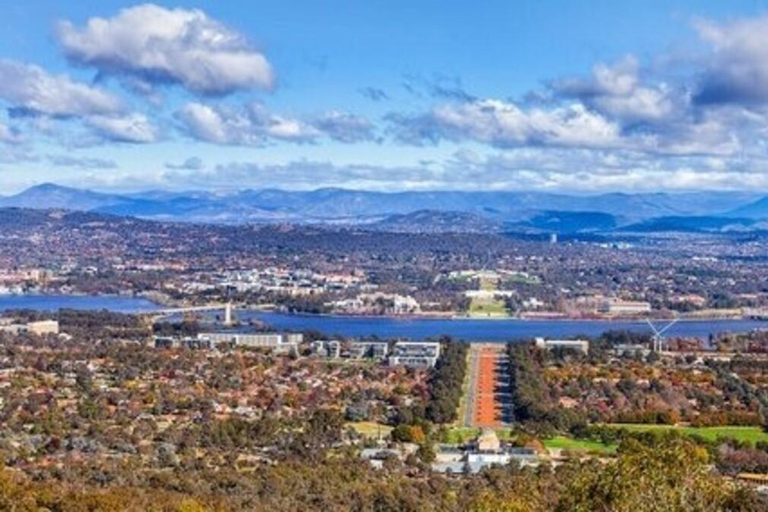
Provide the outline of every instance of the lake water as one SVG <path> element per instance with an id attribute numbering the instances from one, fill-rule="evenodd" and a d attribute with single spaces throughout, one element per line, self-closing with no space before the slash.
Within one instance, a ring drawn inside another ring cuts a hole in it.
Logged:
<path id="1" fill-rule="evenodd" d="M 24 294 L 22 295 L 0 295 L 0 311 L 27 309 L 41 311 L 57 311 L 61 309 L 90 310 L 107 310 L 120 313 L 150 312 L 159 308 L 156 304 L 146 299 L 133 297 L 111 296 L 65 295 L 34 295 Z"/>
<path id="2" fill-rule="evenodd" d="M 483 341 L 496 342 L 537 337 L 558 338 L 583 335 L 593 337 L 610 330 L 627 330 L 635 332 L 650 333 L 650 328 L 645 322 L 585 320 L 581 321 L 555 320 L 514 320 L 430 319 L 400 319 L 390 318 L 295 315 L 275 313 L 252 313 L 238 312 L 238 316 L 244 320 L 251 315 L 278 330 L 300 330 L 315 329 L 329 335 L 356 337 L 375 335 L 384 338 L 406 337 L 416 340 L 447 334 L 455 338 L 471 341 Z M 730 332 L 747 332 L 757 328 L 768 328 L 768 322 L 745 320 L 706 320 L 702 321 L 680 321 L 667 331 L 667 336 L 684 336 L 705 339 L 711 334 Z M 664 322 L 656 322 L 661 327 Z"/>
<path id="3" fill-rule="evenodd" d="M 247 311 L 236 311 L 236 317 L 243 321 L 257 319 L 278 330 L 300 331 L 314 329 L 329 335 L 340 335 L 348 337 L 378 336 L 382 338 L 408 338 L 417 340 L 446 334 L 463 340 L 497 342 L 518 339 L 528 339 L 539 336 L 550 338 L 572 337 L 581 335 L 593 337 L 609 330 L 627 330 L 646 333 L 651 331 L 645 322 L 588 320 L 582 321 L 556 320 L 499 320 L 367 317 L 300 315 Z M 51 295 L 0 295 L 0 311 L 19 309 L 54 311 L 61 309 L 92 310 L 106 310 L 123 313 L 155 312 L 160 306 L 146 299 L 131 297 L 109 296 Z M 706 338 L 711 334 L 730 332 L 746 332 L 759 328 L 768 328 L 768 322 L 745 320 L 707 320 L 703 321 L 680 321 L 668 330 L 666 335 Z"/>

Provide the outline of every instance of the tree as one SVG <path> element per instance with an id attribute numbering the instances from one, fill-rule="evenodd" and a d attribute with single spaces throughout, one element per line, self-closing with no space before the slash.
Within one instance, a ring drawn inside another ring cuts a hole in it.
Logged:
<path id="1" fill-rule="evenodd" d="M 734 498 L 734 488 L 728 486 L 724 480 L 709 469 L 707 450 L 681 438 L 668 440 L 656 446 L 647 445 L 631 439 L 626 440 L 622 445 L 618 459 L 615 463 L 605 464 L 595 461 L 582 466 L 561 496 L 557 511 L 562 512 L 584 512 L 601 511 L 624 512 L 713 512 L 727 510 L 726 506 Z"/>

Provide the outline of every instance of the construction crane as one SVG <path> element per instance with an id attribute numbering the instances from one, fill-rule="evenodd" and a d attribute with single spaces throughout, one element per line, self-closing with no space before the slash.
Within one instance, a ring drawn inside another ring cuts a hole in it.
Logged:
<path id="1" fill-rule="evenodd" d="M 677 323 L 679 319 L 675 318 L 671 322 L 659 329 L 648 318 L 646 321 L 652 330 L 654 334 L 652 338 L 652 350 L 655 352 L 661 352 L 664 347 L 665 341 L 664 333 Z"/>

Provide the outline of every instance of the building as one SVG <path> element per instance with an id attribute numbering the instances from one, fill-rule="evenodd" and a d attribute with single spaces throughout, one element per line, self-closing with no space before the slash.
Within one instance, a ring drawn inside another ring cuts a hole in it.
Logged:
<path id="1" fill-rule="evenodd" d="M 27 332 L 38 335 L 59 334 L 59 322 L 55 320 L 45 320 L 41 321 L 30 322 L 26 324 Z"/>
<path id="2" fill-rule="evenodd" d="M 13 323 L 11 322 L 5 323 L 0 327 L 0 331 L 16 334 L 28 333 L 40 336 L 49 335 L 57 335 L 60 333 L 59 326 L 59 322 L 55 320 L 43 320 L 24 323 Z"/>
<path id="3" fill-rule="evenodd" d="M 440 446 L 436 453 L 435 461 L 431 466 L 434 471 L 449 474 L 475 474 L 488 467 L 495 465 L 507 465 L 515 461 L 521 466 L 534 466 L 538 464 L 538 455 L 533 448 L 503 446 L 495 432 L 489 429 L 483 431 L 479 437 L 472 443 L 462 448 Z"/>
<path id="4" fill-rule="evenodd" d="M 399 341 L 394 346 L 391 354 L 389 358 L 389 365 L 402 365 L 412 367 L 434 367 L 440 356 L 440 342 L 421 342 Z"/>
<path id="5" fill-rule="evenodd" d="M 417 313 L 421 311 L 420 305 L 413 297 L 396 294 L 390 294 L 378 292 L 361 294 L 354 298 L 337 301 L 330 303 L 335 310 L 355 314 L 382 314 L 401 315 Z"/>
<path id="6" fill-rule="evenodd" d="M 303 341 L 303 335 L 291 333 L 263 333 L 255 334 L 228 332 L 219 332 L 215 333 L 199 333 L 198 339 L 209 342 L 211 346 L 215 347 L 219 345 L 230 345 L 236 347 L 259 348 L 264 348 L 284 352 L 297 349 L 299 344 Z"/>
<path id="7" fill-rule="evenodd" d="M 386 358 L 389 353 L 389 343 L 382 341 L 355 341 L 350 344 L 349 349 L 346 354 L 347 357 L 354 359 L 361 359 L 365 358 L 382 359 Z"/>
<path id="8" fill-rule="evenodd" d="M 602 303 L 599 307 L 599 312 L 612 315 L 635 315 L 648 313 L 652 310 L 650 303 L 643 301 L 608 300 Z"/>
<path id="9" fill-rule="evenodd" d="M 535 347 L 545 350 L 560 349 L 577 351 L 587 355 L 589 351 L 589 341 L 577 339 L 575 340 L 548 340 L 539 336 L 535 340 Z"/>
<path id="10" fill-rule="evenodd" d="M 181 337 L 159 336 L 154 336 L 154 347 L 158 349 L 162 349 L 179 348 L 183 347 L 191 349 L 212 349 L 212 344 L 209 339 L 203 339 L 196 337 Z"/>
<path id="11" fill-rule="evenodd" d="M 311 353 L 319 356 L 334 359 L 339 358 L 341 354 L 341 341 L 337 340 L 318 340 L 311 342 L 310 347 Z"/>

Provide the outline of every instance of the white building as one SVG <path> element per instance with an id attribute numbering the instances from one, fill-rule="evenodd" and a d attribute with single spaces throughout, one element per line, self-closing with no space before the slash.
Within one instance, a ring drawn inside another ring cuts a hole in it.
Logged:
<path id="1" fill-rule="evenodd" d="M 303 335 L 291 333 L 263 333 L 255 334 L 224 332 L 216 333 L 199 333 L 198 338 L 204 341 L 208 341 L 212 346 L 216 346 L 220 344 L 230 344 L 236 347 L 261 348 L 265 348 L 280 351 L 288 351 L 297 349 L 299 344 L 303 341 Z"/>
<path id="2" fill-rule="evenodd" d="M 1 326 L 0 325 L 0 330 L 14 334 L 28 333 L 42 336 L 51 334 L 55 335 L 59 334 L 59 322 L 55 320 L 44 320 L 40 321 L 34 321 L 23 324 L 19 323 L 7 323 Z"/>
<path id="3" fill-rule="evenodd" d="M 422 342 L 400 341 L 394 345 L 389 361 L 389 365 L 401 365 L 413 367 L 434 367 L 440 356 L 441 347 L 439 342 Z"/>
<path id="4" fill-rule="evenodd" d="M 608 300 L 601 304 L 599 308 L 600 312 L 612 315 L 635 315 L 652 312 L 650 303 L 643 301 Z"/>
<path id="5" fill-rule="evenodd" d="M 535 340 L 535 346 L 541 349 L 550 350 L 557 348 L 572 350 L 580 352 L 587 355 L 589 351 L 589 340 L 548 340 L 539 336 Z"/>
<path id="6" fill-rule="evenodd" d="M 347 356 L 354 359 L 370 358 L 377 359 L 384 359 L 389 353 L 389 343 L 384 341 L 355 341 L 350 344 Z"/>
<path id="7" fill-rule="evenodd" d="M 311 352 L 316 355 L 333 359 L 339 358 L 341 353 L 341 341 L 337 340 L 315 340 L 310 345 Z"/>

